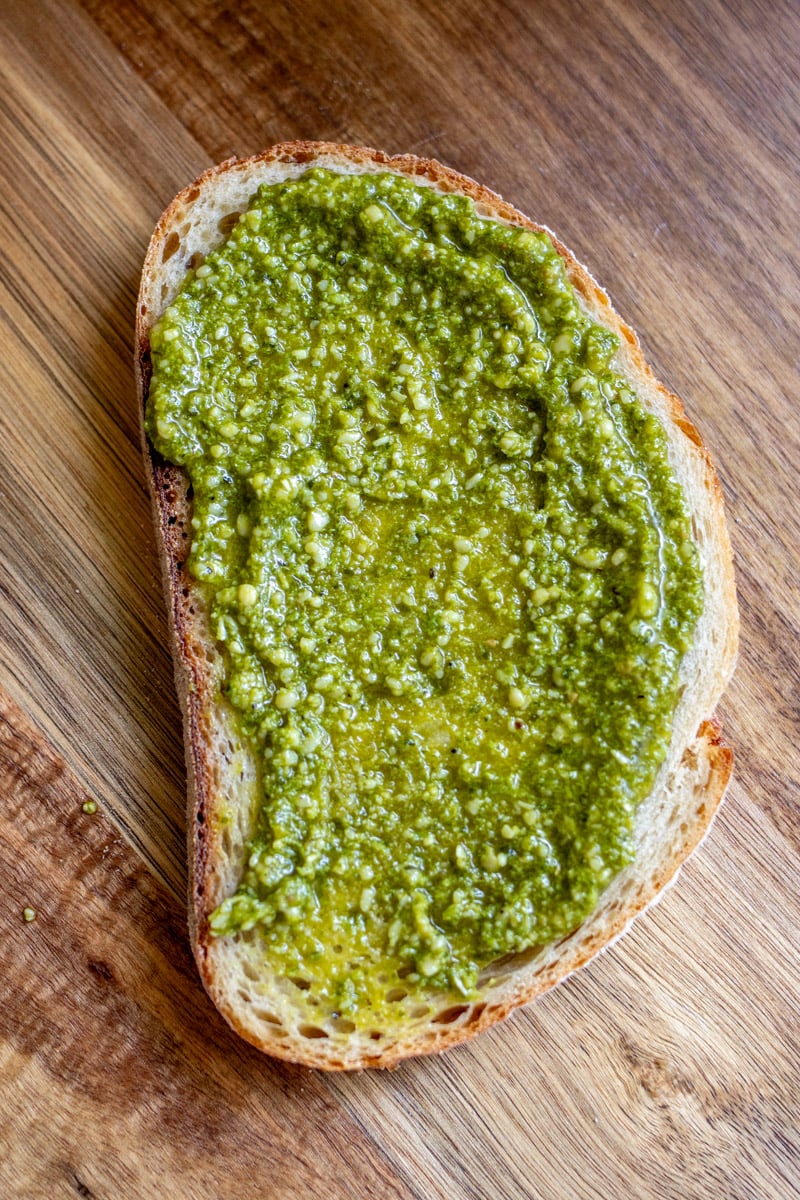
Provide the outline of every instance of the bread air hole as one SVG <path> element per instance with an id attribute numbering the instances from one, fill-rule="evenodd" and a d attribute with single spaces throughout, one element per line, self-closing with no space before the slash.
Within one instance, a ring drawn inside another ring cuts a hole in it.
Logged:
<path id="1" fill-rule="evenodd" d="M 466 1025 L 474 1025 L 479 1021 L 486 1008 L 486 1004 L 477 1004 L 472 1010 L 470 1014 L 466 1019 L 464 1023 Z"/>
<path id="2" fill-rule="evenodd" d="M 256 1016 L 261 1020 L 273 1026 L 283 1026 L 280 1018 L 271 1012 L 258 1007 L 254 1006 L 253 1011 Z"/>
<path id="3" fill-rule="evenodd" d="M 291 977 L 290 982 L 299 989 L 303 991 L 307 991 L 310 989 L 311 985 L 308 980 L 298 977 Z"/>
<path id="4" fill-rule="evenodd" d="M 490 980 L 502 981 L 519 969 L 529 964 L 544 948 L 544 944 L 536 944 L 526 950 L 521 952 L 504 956 L 491 963 L 480 972 L 478 982 L 480 987 Z M 567 937 L 573 936 L 570 932 Z"/>
<path id="5" fill-rule="evenodd" d="M 404 999 L 409 994 L 405 988 L 397 987 L 389 990 L 386 995 L 386 1000 L 391 1003 L 395 1003 Z"/>
<path id="6" fill-rule="evenodd" d="M 181 244 L 179 234 L 174 231 L 169 234 L 164 243 L 162 250 L 162 263 L 167 262 L 178 250 Z"/>
<path id="7" fill-rule="evenodd" d="M 331 1027 L 339 1034 L 350 1034 L 355 1032 L 356 1027 L 354 1022 L 348 1018 L 336 1017 L 330 1020 Z"/>
<path id="8" fill-rule="evenodd" d="M 317 1026 L 309 1025 L 303 1025 L 298 1027 L 298 1032 L 300 1036 L 309 1039 L 327 1039 L 329 1036 L 326 1031 Z"/>
<path id="9" fill-rule="evenodd" d="M 218 229 L 223 235 L 227 236 L 238 222 L 241 213 L 237 211 L 224 215 L 218 222 Z"/>
<path id="10" fill-rule="evenodd" d="M 469 1010 L 469 1005 L 457 1005 L 448 1008 L 435 1015 L 431 1021 L 436 1024 L 452 1024 Z"/>

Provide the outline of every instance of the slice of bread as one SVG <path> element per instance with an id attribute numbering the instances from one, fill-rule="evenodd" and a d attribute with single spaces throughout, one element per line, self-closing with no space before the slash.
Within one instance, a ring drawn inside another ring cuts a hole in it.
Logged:
<path id="1" fill-rule="evenodd" d="M 446 995 L 414 991 L 394 1002 L 397 1014 L 390 1027 L 359 1029 L 350 1021 L 323 1011 L 307 981 L 282 978 L 269 969 L 259 955 L 257 933 L 215 938 L 209 934 L 208 916 L 237 886 L 242 870 L 250 800 L 257 783 L 256 765 L 219 690 L 220 653 L 209 629 L 203 591 L 185 568 L 190 533 L 191 499 L 183 471 L 160 460 L 145 439 L 145 456 L 155 509 L 174 644 L 177 687 L 183 712 L 188 778 L 189 921 L 193 948 L 204 985 L 221 1013 L 243 1037 L 271 1055 L 327 1070 L 390 1067 L 406 1056 L 436 1052 L 479 1033 L 575 971 L 616 938 L 639 912 L 659 897 L 708 830 L 729 778 L 733 754 L 722 742 L 713 712 L 734 668 L 739 626 L 732 563 L 720 488 L 711 460 L 679 401 L 656 380 L 644 360 L 636 336 L 615 313 L 605 292 L 555 237 L 578 296 L 594 319 L 614 330 L 621 340 L 615 366 L 666 428 L 672 466 L 686 497 L 704 572 L 705 602 L 692 644 L 683 661 L 670 750 L 649 796 L 640 804 L 635 821 L 635 859 L 607 888 L 596 911 L 566 938 L 491 964 L 481 975 L 479 999 L 468 1002 Z M 482 215 L 528 228 L 541 229 L 491 191 L 433 161 L 334 144 L 298 142 L 279 145 L 252 159 L 228 161 L 206 172 L 174 199 L 158 222 L 146 256 L 138 304 L 136 370 L 143 415 L 150 378 L 149 331 L 178 292 L 188 270 L 220 242 L 259 186 L 299 175 L 313 165 L 343 173 L 398 171 L 427 186 L 472 197 Z M 222 824 L 216 819 L 223 807 L 234 810 L 234 819 Z"/>

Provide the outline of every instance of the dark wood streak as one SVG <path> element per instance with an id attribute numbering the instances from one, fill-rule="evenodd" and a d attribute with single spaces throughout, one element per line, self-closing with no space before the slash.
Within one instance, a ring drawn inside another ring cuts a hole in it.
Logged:
<path id="1" fill-rule="evenodd" d="M 335 1197 L 385 1195 L 491 1200 L 650 1197 L 786 1198 L 800 1195 L 798 949 L 800 562 L 797 279 L 800 274 L 797 234 L 800 12 L 793 1 L 543 0 L 283 0 L 221 4 L 186 0 L 8 0 L 0 14 L 0 243 L 0 512 L 0 783 L 0 1053 L 0 1191 L 7 1195 Z M 200 991 L 185 942 L 182 749 L 131 373 L 134 304 L 145 243 L 165 203 L 211 162 L 291 137 L 333 138 L 432 154 L 493 187 L 556 229 L 593 270 L 642 338 L 656 372 L 683 396 L 721 470 L 737 558 L 744 632 L 741 666 L 723 707 L 726 733 L 737 749 L 737 781 L 707 843 L 662 904 L 620 946 L 526 1014 L 440 1061 L 405 1064 L 395 1075 L 323 1081 L 261 1060 L 226 1032 Z M 79 810 L 87 794 L 102 808 L 94 819 Z M 30 927 L 19 916 L 26 903 L 40 910 Z"/>

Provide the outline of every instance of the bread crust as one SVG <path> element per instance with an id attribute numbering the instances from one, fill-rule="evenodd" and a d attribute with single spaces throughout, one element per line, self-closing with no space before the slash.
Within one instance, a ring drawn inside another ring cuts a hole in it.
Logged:
<path id="1" fill-rule="evenodd" d="M 530 229 L 543 229 L 490 190 L 433 160 L 331 143 L 299 141 L 276 145 L 256 157 L 214 165 L 175 197 L 156 225 L 145 259 L 137 308 L 135 364 L 145 461 L 159 542 L 173 644 L 177 690 L 182 710 L 188 782 L 189 927 L 192 947 L 205 988 L 225 1018 L 248 1041 L 275 1057 L 329 1070 L 395 1066 L 406 1056 L 437 1052 L 476 1035 L 571 974 L 619 936 L 640 912 L 657 900 L 708 831 L 730 776 L 734 754 L 724 743 L 713 711 L 734 669 L 738 640 L 738 618 L 732 560 L 718 478 L 698 432 L 686 415 L 680 400 L 653 377 L 635 334 L 614 311 L 607 295 L 551 230 L 547 230 L 586 309 L 621 339 L 616 365 L 666 428 L 672 465 L 686 495 L 705 573 L 705 603 L 694 641 L 681 666 L 682 697 L 676 710 L 670 753 L 636 819 L 637 859 L 612 882 L 594 913 L 561 942 L 519 954 L 483 973 L 480 1000 L 467 1004 L 442 995 L 426 997 L 428 1013 L 371 1035 L 320 1027 L 318 1017 L 280 976 L 256 980 L 246 939 L 210 937 L 207 916 L 235 886 L 235 869 L 213 813 L 232 784 L 231 764 L 241 752 L 217 685 L 220 661 L 209 631 L 202 592 L 184 566 L 190 533 L 191 503 L 184 472 L 160 459 L 145 437 L 143 419 L 150 379 L 149 331 L 175 295 L 195 255 L 206 253 L 225 237 L 219 217 L 242 210 L 261 182 L 298 174 L 314 165 L 350 172 L 391 170 L 441 190 L 470 196 L 484 215 Z"/>

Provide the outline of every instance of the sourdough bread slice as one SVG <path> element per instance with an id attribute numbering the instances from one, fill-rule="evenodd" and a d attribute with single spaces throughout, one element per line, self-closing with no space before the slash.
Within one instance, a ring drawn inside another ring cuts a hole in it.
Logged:
<path id="1" fill-rule="evenodd" d="M 606 294 L 560 242 L 553 238 L 581 302 L 594 319 L 616 331 L 621 343 L 614 365 L 667 430 L 671 464 L 687 500 L 704 573 L 704 606 L 692 644 L 683 661 L 669 752 L 650 795 L 640 804 L 635 821 L 636 859 L 610 884 L 593 914 L 565 939 L 499 960 L 481 973 L 479 998 L 469 1003 L 445 994 L 413 992 L 396 1000 L 397 1017 L 390 1027 L 359 1030 L 350 1021 L 322 1011 L 307 981 L 286 979 L 267 969 L 259 953 L 257 931 L 217 939 L 208 932 L 208 915 L 238 887 L 258 774 L 253 756 L 241 741 L 233 713 L 218 687 L 223 663 L 209 627 L 203 591 L 184 568 L 190 535 L 191 501 L 183 471 L 160 460 L 144 437 L 145 456 L 154 505 L 173 637 L 177 687 L 183 713 L 188 782 L 189 919 L 192 945 L 204 985 L 221 1013 L 243 1037 L 271 1055 L 327 1070 L 390 1067 L 406 1056 L 439 1051 L 484 1030 L 579 968 L 620 934 L 640 911 L 657 899 L 708 830 L 730 775 L 733 754 L 722 742 L 713 711 L 733 671 L 737 647 L 738 621 L 731 554 L 719 485 L 711 460 L 679 401 L 656 380 L 644 360 L 636 336 L 615 313 Z M 539 227 L 487 189 L 433 161 L 334 144 L 297 142 L 279 145 L 252 159 L 228 161 L 206 172 L 172 201 L 156 227 L 146 256 L 138 304 L 136 369 L 142 417 L 150 380 L 149 331 L 178 292 L 187 271 L 220 243 L 261 183 L 282 181 L 317 166 L 348 173 L 392 171 L 408 175 L 421 185 L 471 196 L 482 215 L 535 230 Z M 223 807 L 234 811 L 234 819 L 223 824 L 216 819 Z"/>

